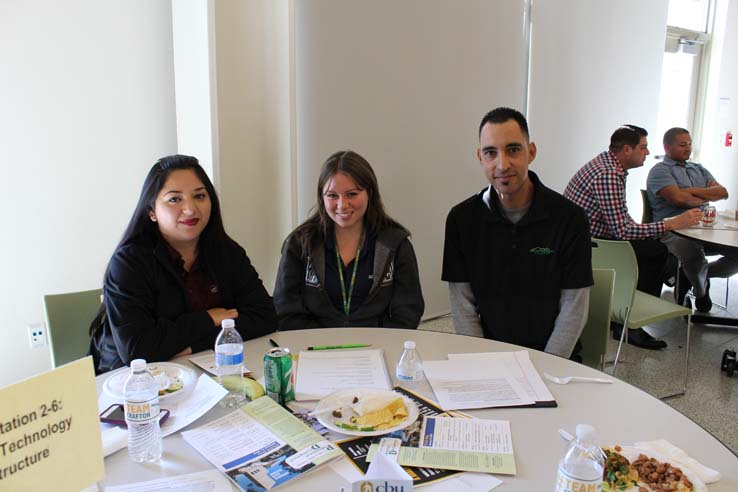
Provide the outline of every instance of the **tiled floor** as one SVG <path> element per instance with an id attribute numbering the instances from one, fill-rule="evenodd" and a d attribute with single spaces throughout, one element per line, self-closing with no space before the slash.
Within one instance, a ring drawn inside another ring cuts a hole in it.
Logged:
<path id="1" fill-rule="evenodd" d="M 723 351 L 727 348 L 738 350 L 738 328 L 694 324 L 692 330 L 688 387 L 686 395 L 664 401 L 690 418 L 709 431 L 738 454 L 738 373 L 731 378 L 719 369 Z M 618 364 L 617 377 L 657 397 L 676 392 L 680 389 L 683 380 L 684 346 L 686 339 L 686 323 L 682 320 L 671 320 L 648 327 L 650 333 L 666 341 L 669 345 L 666 349 L 657 351 L 647 350 L 628 345 L 626 352 L 626 361 Z M 450 317 L 442 317 L 422 323 L 420 329 L 454 333 Z M 721 279 L 714 281 L 711 294 L 713 299 L 724 299 L 725 282 Z M 732 295 L 733 299 L 728 306 L 731 312 L 738 313 L 738 296 Z M 613 360 L 617 343 L 610 339 L 608 359 Z M 662 298 L 671 299 L 672 292 L 665 289 Z M 715 306 L 712 313 L 717 314 L 723 311 Z M 735 279 L 731 287 L 736 288 Z M 612 371 L 610 366 L 605 371 Z"/>

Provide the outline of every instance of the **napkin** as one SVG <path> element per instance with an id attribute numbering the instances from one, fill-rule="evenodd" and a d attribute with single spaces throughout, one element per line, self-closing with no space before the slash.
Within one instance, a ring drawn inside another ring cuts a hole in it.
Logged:
<path id="1" fill-rule="evenodd" d="M 408 473 L 398 464 L 396 460 L 385 454 L 381 454 L 377 453 L 371 463 L 365 475 L 364 480 L 397 480 L 401 481 L 408 480 L 412 481 L 412 479 Z"/>
<path id="2" fill-rule="evenodd" d="M 688 469 L 695 473 L 702 481 L 708 484 L 718 481 L 722 478 L 721 473 L 703 465 L 694 459 L 690 457 L 681 449 L 664 439 L 659 440 L 643 442 L 635 442 L 635 446 L 661 455 L 671 460 L 672 464 Z"/>
<path id="3" fill-rule="evenodd" d="M 101 424 L 101 430 L 103 450 L 103 456 L 106 457 L 121 449 L 126 448 L 128 443 L 127 440 L 128 436 L 127 429 L 107 424 Z"/>

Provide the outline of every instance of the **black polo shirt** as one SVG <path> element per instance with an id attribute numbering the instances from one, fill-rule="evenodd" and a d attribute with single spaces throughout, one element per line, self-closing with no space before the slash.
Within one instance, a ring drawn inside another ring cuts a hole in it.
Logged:
<path id="1" fill-rule="evenodd" d="M 373 283 L 373 277 L 376 237 L 370 234 L 366 238 L 359 255 L 355 283 L 351 300 L 350 313 L 354 313 L 364 302 L 368 296 Z M 326 292 L 336 309 L 343 313 L 343 299 L 336 255 L 335 235 L 330 231 L 326 236 L 325 245 L 325 286 Z M 348 265 L 343 265 L 342 261 L 345 290 L 348 296 L 354 265 L 357 260 L 355 257 Z"/>
<path id="2" fill-rule="evenodd" d="M 592 286 L 591 247 L 587 216 L 581 208 L 559 194 L 543 186 L 535 173 L 529 170 L 529 178 L 534 185 L 534 195 L 529 211 L 516 225 L 503 216 L 496 193 L 490 193 L 490 208 L 482 200 L 484 190 L 455 206 L 449 213 L 446 224 L 442 277 L 444 281 L 470 283 L 481 319 L 485 337 L 537 349 L 543 350 L 553 330 L 559 311 L 560 293 L 562 289 L 576 289 Z"/>

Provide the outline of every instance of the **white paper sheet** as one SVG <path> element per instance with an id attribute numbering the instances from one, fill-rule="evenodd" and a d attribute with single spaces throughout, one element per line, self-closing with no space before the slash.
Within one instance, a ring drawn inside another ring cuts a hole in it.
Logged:
<path id="1" fill-rule="evenodd" d="M 528 396 L 538 402 L 555 400 L 530 359 L 529 351 L 525 350 L 513 352 L 496 352 L 474 353 L 448 354 L 448 359 L 463 359 L 479 368 L 484 367 L 490 372 L 506 371 L 518 381 Z"/>
<path id="2" fill-rule="evenodd" d="M 178 431 L 198 419 L 214 406 L 228 392 L 206 374 L 202 374 L 199 378 L 195 388 L 189 396 L 183 400 L 165 405 L 171 414 L 161 427 L 163 438 Z M 101 428 L 104 457 L 128 446 L 127 445 L 127 430 L 108 424 L 101 424 Z M 105 409 L 116 401 L 103 393 L 98 400 L 100 411 Z"/>
<path id="3" fill-rule="evenodd" d="M 306 351 L 300 352 L 298 363 L 295 396 L 296 400 L 318 400 L 338 390 L 356 388 L 391 389 L 390 382 L 382 350 L 378 349 L 344 351 L 336 350 Z"/>
<path id="4" fill-rule="evenodd" d="M 105 491 L 108 492 L 233 492 L 237 490 L 223 474 L 215 470 L 209 470 L 200 472 L 177 476 L 173 476 L 154 480 L 115 486 L 106 486 Z"/>
<path id="5" fill-rule="evenodd" d="M 498 372 L 469 361 L 465 358 L 436 361 L 425 361 L 424 366 L 425 374 L 435 394 L 440 406 L 445 410 L 499 407 L 531 405 L 536 401 L 529 396 L 520 383 L 503 366 Z"/>
<path id="6" fill-rule="evenodd" d="M 421 430 L 420 447 L 456 451 L 463 451 L 502 454 L 513 454 L 512 439 L 509 421 L 478 419 L 460 419 L 434 416 L 425 418 Z"/>
<path id="7" fill-rule="evenodd" d="M 213 375 L 217 375 L 215 363 L 215 354 L 214 350 L 207 350 L 193 355 L 188 358 L 192 363 L 198 366 L 209 373 Z M 252 372 L 244 364 L 244 374 L 249 374 Z"/>

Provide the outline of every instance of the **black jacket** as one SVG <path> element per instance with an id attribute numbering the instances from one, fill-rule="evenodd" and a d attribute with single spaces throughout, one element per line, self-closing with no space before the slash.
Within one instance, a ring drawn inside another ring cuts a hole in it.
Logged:
<path id="1" fill-rule="evenodd" d="M 116 251 L 110 262 L 103 289 L 107 317 L 92 338 L 91 351 L 97 365 L 97 372 L 104 372 L 130 364 L 131 359 L 141 358 L 151 361 L 166 361 L 189 346 L 195 352 L 213 348 L 219 329 L 206 311 L 191 312 L 181 276 L 172 263 L 165 243 L 161 239 L 152 244 L 147 241 L 123 246 Z M 238 309 L 239 315 L 235 321 L 237 330 L 244 340 L 258 337 L 275 331 L 277 323 L 273 303 L 244 250 L 234 242 L 224 242 L 211 257 L 202 256 L 199 260 L 219 289 L 223 309 Z"/>
<path id="2" fill-rule="evenodd" d="M 299 240 L 294 233 L 288 237 L 283 248 L 274 290 L 274 303 L 279 319 L 279 330 L 300 329 L 322 327 L 377 327 L 416 328 L 424 310 L 424 304 L 415 254 L 407 232 L 398 228 L 387 228 L 378 234 L 376 241 L 372 285 L 366 301 L 348 316 L 334 306 L 325 290 L 325 246 L 323 240 L 314 241 L 307 255 L 303 254 Z"/>

